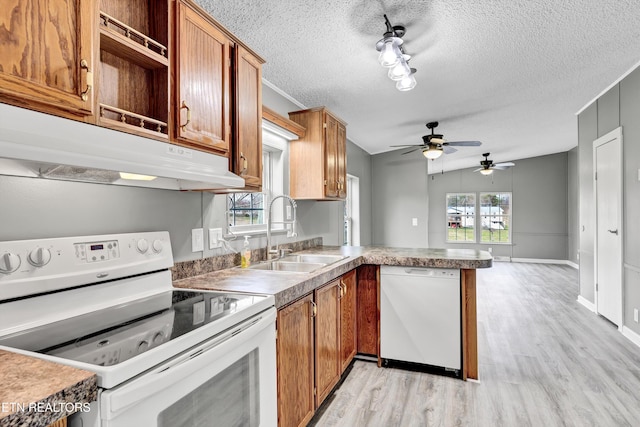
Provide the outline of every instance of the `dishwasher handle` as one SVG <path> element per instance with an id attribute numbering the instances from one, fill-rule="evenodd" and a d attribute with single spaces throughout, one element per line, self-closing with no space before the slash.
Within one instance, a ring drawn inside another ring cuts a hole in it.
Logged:
<path id="1" fill-rule="evenodd" d="M 381 276 L 389 275 L 404 276 L 416 276 L 447 279 L 459 279 L 460 275 L 460 270 L 447 268 L 428 268 L 412 267 L 390 266 L 383 266 L 381 269 Z"/>

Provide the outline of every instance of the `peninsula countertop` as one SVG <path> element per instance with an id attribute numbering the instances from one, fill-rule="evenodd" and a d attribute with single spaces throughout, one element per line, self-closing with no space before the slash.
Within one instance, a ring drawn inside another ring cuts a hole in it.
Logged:
<path id="1" fill-rule="evenodd" d="M 174 286 L 184 288 L 227 291 L 273 295 L 275 299 L 276 308 L 280 308 L 311 292 L 318 287 L 363 264 L 464 269 L 491 268 L 493 259 L 488 252 L 468 249 L 401 248 L 373 246 L 360 247 L 350 246 L 318 246 L 295 253 L 298 254 L 307 253 L 346 256 L 343 260 L 328 265 L 310 273 L 286 272 L 246 269 L 237 267 L 220 270 L 174 281 Z"/>

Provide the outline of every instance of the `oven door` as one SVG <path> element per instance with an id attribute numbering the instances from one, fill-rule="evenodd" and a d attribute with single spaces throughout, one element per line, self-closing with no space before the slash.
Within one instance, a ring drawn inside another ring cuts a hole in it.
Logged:
<path id="1" fill-rule="evenodd" d="M 101 427 L 129 427 L 133 425 L 166 427 L 221 426 L 277 426 L 277 414 L 275 309 L 270 309 L 218 335 L 175 358 L 166 362 L 128 382 L 109 390 L 102 390 L 99 400 Z"/>

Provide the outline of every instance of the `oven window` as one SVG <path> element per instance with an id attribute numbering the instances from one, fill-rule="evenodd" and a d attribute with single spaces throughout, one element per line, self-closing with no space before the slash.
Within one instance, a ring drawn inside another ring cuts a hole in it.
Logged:
<path id="1" fill-rule="evenodd" d="M 256 426 L 260 425 L 259 414 L 259 350 L 257 348 L 160 413 L 158 417 L 158 427 L 208 427 L 213 425 L 226 426 Z"/>

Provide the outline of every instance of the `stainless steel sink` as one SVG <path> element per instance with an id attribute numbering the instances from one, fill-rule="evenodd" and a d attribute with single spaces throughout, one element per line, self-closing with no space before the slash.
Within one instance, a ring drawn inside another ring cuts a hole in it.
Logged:
<path id="1" fill-rule="evenodd" d="M 292 254 L 280 259 L 283 262 L 308 263 L 321 263 L 327 265 L 337 262 L 346 258 L 346 256 L 337 255 L 317 254 Z"/>
<path id="2" fill-rule="evenodd" d="M 271 261 L 254 264 L 248 267 L 249 269 L 264 270 L 288 272 L 311 272 L 323 267 L 327 264 L 324 263 L 302 262 L 279 260 Z"/>

